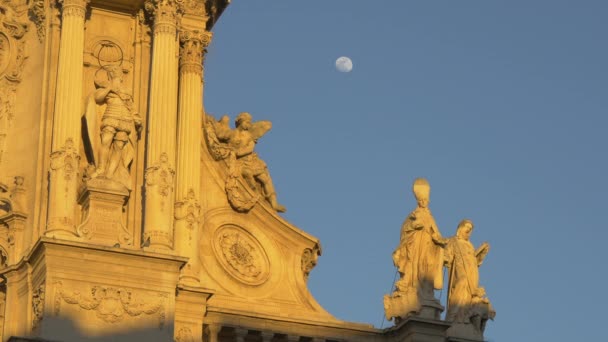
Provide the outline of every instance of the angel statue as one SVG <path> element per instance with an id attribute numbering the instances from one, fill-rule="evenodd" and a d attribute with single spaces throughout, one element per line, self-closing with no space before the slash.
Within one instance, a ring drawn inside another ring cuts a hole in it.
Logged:
<path id="1" fill-rule="evenodd" d="M 142 119 L 134 107 L 132 96 L 123 83 L 123 71 L 119 65 L 109 65 L 101 68 L 96 72 L 94 81 L 96 89 L 87 97 L 87 105 L 84 120 L 86 124 L 86 130 L 83 130 L 85 151 L 89 163 L 93 165 L 93 170 L 88 174 L 88 178 L 100 178 L 113 180 L 120 183 L 130 190 L 131 186 L 129 169 L 134 153 L 134 146 L 142 127 Z"/>
<path id="2" fill-rule="evenodd" d="M 209 120 L 212 131 L 207 130 L 208 136 L 212 135 L 211 139 L 216 141 L 210 143 L 210 148 L 218 148 L 223 149 L 225 153 L 214 153 L 215 159 L 227 159 L 229 167 L 229 175 L 225 185 L 229 200 L 235 209 L 242 211 L 249 210 L 257 200 L 256 196 L 260 194 L 269 202 L 273 209 L 279 212 L 285 212 L 286 208 L 277 202 L 277 196 L 266 163 L 258 157 L 254 150 L 257 141 L 271 129 L 272 123 L 268 121 L 262 121 L 252 122 L 252 116 L 246 112 L 241 112 L 235 120 L 235 129 L 229 128 L 229 117 L 225 115 L 219 121 Z M 243 179 L 248 187 L 255 195 L 251 195 L 250 191 L 243 192 L 238 178 Z"/>
<path id="3" fill-rule="evenodd" d="M 495 312 L 486 296 L 484 288 L 479 286 L 479 273 L 478 268 L 482 263 L 490 248 L 489 244 L 485 242 L 476 250 L 470 241 L 470 237 L 474 227 L 472 221 L 465 219 L 460 222 L 457 229 L 456 235 L 448 240 L 445 256 L 445 262 L 449 271 L 448 295 L 447 299 L 448 305 L 446 320 L 454 323 L 447 333 L 452 336 L 483 340 L 483 333 L 487 320 L 495 318 Z"/>

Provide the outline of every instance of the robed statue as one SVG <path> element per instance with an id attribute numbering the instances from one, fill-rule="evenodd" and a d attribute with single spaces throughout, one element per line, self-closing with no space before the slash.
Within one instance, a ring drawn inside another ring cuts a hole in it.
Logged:
<path id="1" fill-rule="evenodd" d="M 430 198 L 430 184 L 424 179 L 419 178 L 414 181 L 413 190 L 418 206 L 406 218 L 401 229 L 400 243 L 393 254 L 393 261 L 398 270 L 400 278 L 395 284 L 395 290 L 392 295 L 384 297 L 385 312 L 387 319 L 395 318 L 400 319 L 413 315 L 437 319 L 443 308 L 435 297 L 434 290 L 442 288 L 443 284 L 442 268 L 443 264 L 443 249 L 447 241 L 442 236 L 428 206 Z"/>
<path id="2" fill-rule="evenodd" d="M 238 211 L 246 211 L 252 208 L 260 196 L 266 199 L 273 209 L 279 212 L 286 212 L 285 207 L 278 202 L 276 192 L 266 164 L 257 154 L 254 150 L 258 140 L 271 129 L 272 125 L 270 121 L 261 121 L 253 122 L 250 113 L 242 112 L 236 117 L 234 130 L 229 127 L 229 117 L 225 115 L 218 121 L 208 119 L 207 135 L 212 153 L 216 159 L 223 159 L 227 161 L 229 168 L 228 176 L 226 182 L 226 190 L 230 204 Z"/>
<path id="3" fill-rule="evenodd" d="M 142 120 L 134 106 L 132 95 L 123 83 L 123 72 L 121 67 L 117 65 L 109 65 L 100 68 L 95 75 L 94 83 L 96 89 L 88 96 L 86 111 L 84 117 L 85 129 L 83 130 L 85 151 L 90 167 L 87 177 L 92 179 L 97 178 L 112 180 L 120 183 L 128 189 L 131 189 L 130 173 L 129 169 L 134 155 L 134 145 L 138 139 L 138 134 L 142 127 Z"/>
<path id="4" fill-rule="evenodd" d="M 488 243 L 483 243 L 477 250 L 469 240 L 474 227 L 472 221 L 464 219 L 460 222 L 455 236 L 449 239 L 445 255 L 445 262 L 449 272 L 446 321 L 454 322 L 448 331 L 448 335 L 459 337 L 483 340 L 483 333 L 487 320 L 494 318 L 495 313 L 486 295 L 484 288 L 479 286 L 479 268 L 488 252 L 490 247 Z"/>

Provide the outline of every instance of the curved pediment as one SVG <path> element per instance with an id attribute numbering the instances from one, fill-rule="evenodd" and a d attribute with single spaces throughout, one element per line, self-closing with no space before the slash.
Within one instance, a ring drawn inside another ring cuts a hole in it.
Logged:
<path id="1" fill-rule="evenodd" d="M 210 122 L 214 118 L 210 117 L 205 121 L 206 137 L 203 142 L 201 163 L 203 207 L 199 253 L 202 266 L 201 285 L 216 292 L 209 300 L 209 309 L 230 312 L 254 312 L 261 315 L 297 318 L 319 321 L 338 321 L 317 303 L 308 290 L 306 283 L 308 274 L 315 265 L 321 250 L 318 239 L 291 224 L 281 217 L 264 190 L 264 184 L 253 184 L 260 187 L 252 188 L 241 174 L 242 169 L 236 172 L 234 168 L 246 168 L 249 164 L 239 164 L 231 154 L 238 145 L 217 145 L 218 137 L 211 137 L 211 147 L 209 136 L 216 133 Z M 242 203 L 249 201 L 247 206 L 238 206 L 230 196 L 231 187 L 236 187 L 241 194 Z"/>

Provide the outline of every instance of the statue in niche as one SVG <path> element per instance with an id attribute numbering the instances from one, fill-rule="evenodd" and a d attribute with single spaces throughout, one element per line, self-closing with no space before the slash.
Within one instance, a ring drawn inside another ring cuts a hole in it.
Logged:
<path id="1" fill-rule="evenodd" d="M 388 319 L 394 318 L 400 320 L 408 316 L 413 315 L 434 319 L 438 319 L 443 308 L 435 297 L 434 290 L 442 289 L 443 285 L 442 267 L 444 258 L 443 253 L 447 240 L 442 237 L 429 208 L 430 184 L 424 179 L 420 178 L 415 180 L 413 187 L 413 191 L 418 204 L 417 208 L 409 214 L 402 225 L 400 242 L 393 254 L 393 261 L 398 270 L 400 278 L 395 284 L 395 290 L 392 295 L 385 295 L 384 300 L 385 314 Z"/>
<path id="2" fill-rule="evenodd" d="M 84 130 L 85 150 L 88 161 L 92 165 L 87 176 L 92 179 L 96 178 L 113 180 L 121 184 L 130 190 L 131 185 L 129 168 L 134 156 L 134 145 L 142 128 L 142 119 L 135 109 L 132 96 L 123 83 L 123 71 L 119 65 L 107 65 L 102 67 L 96 72 L 94 82 L 96 90 L 89 95 L 84 120 L 86 124 L 86 130 Z"/>
<path id="3" fill-rule="evenodd" d="M 279 212 L 285 212 L 286 208 L 277 202 L 277 196 L 266 163 L 253 151 L 258 140 L 271 129 L 272 125 L 269 121 L 252 122 L 252 117 L 249 113 L 243 112 L 238 115 L 235 121 L 235 129 L 230 129 L 228 116 L 224 116 L 218 121 L 211 119 L 207 120 L 207 136 L 211 151 L 215 158 L 228 160 L 229 173 L 226 183 L 226 191 L 231 205 L 238 211 L 247 211 L 253 207 L 261 194 L 269 202 L 273 209 Z M 240 179 L 244 180 L 244 185 L 241 184 Z"/>
<path id="4" fill-rule="evenodd" d="M 489 244 L 485 242 L 476 250 L 470 241 L 470 237 L 474 227 L 472 221 L 464 219 L 460 222 L 455 236 L 449 239 L 445 255 L 445 262 L 449 272 L 447 307 L 446 320 L 454 323 L 449 332 L 452 336 L 468 337 L 478 339 L 483 339 L 483 333 L 487 320 L 495 318 L 495 312 L 486 296 L 484 288 L 479 286 L 479 273 L 478 268 L 482 263 L 490 248 Z"/>

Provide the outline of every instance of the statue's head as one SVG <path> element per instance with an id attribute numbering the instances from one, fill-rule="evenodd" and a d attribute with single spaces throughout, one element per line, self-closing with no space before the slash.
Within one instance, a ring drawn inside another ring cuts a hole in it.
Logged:
<path id="1" fill-rule="evenodd" d="M 457 228 L 456 236 L 459 238 L 466 240 L 469 240 L 474 227 L 473 223 L 471 220 L 467 219 L 463 219 L 459 224 Z"/>
<path id="2" fill-rule="evenodd" d="M 250 128 L 252 119 L 252 115 L 246 112 L 241 112 L 236 118 L 235 122 L 235 126 L 242 129 L 247 130 Z"/>
<path id="3" fill-rule="evenodd" d="M 122 79 L 123 75 L 123 73 L 122 68 L 118 65 L 106 65 L 108 66 L 104 66 L 104 68 L 107 72 L 108 74 L 108 78 L 111 79 L 119 78 Z"/>
<path id="4" fill-rule="evenodd" d="M 414 181 L 413 188 L 413 192 L 416 199 L 420 207 L 425 208 L 428 206 L 430 199 L 430 185 L 426 179 L 422 178 L 418 178 Z"/>

